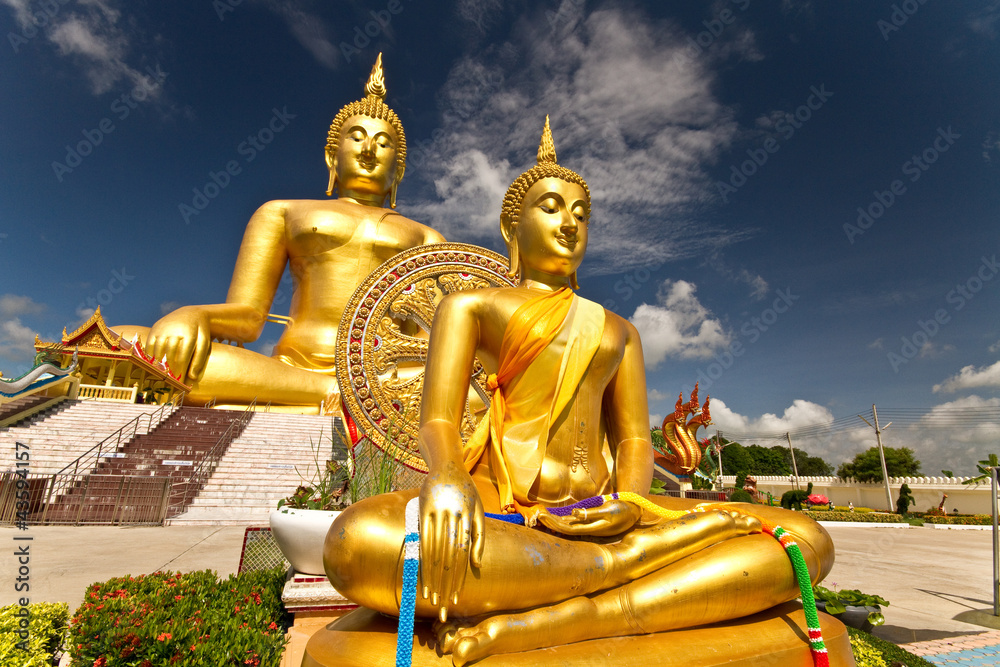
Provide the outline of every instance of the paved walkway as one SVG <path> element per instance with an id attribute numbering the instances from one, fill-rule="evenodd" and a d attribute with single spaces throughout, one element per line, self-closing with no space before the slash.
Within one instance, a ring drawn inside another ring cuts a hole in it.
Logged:
<path id="1" fill-rule="evenodd" d="M 954 665 L 958 667 L 986 667 L 1000 665 L 1000 631 L 994 631 L 969 636 L 935 640 L 904 645 L 905 649 L 937 665 Z"/>
<path id="2" fill-rule="evenodd" d="M 992 534 L 988 531 L 948 531 L 923 528 L 894 528 L 827 526 L 837 548 L 836 564 L 824 585 L 846 589 L 854 588 L 886 598 L 892 603 L 883 610 L 887 624 L 875 629 L 876 635 L 921 654 L 934 664 L 968 666 L 1000 665 L 1000 620 L 992 616 Z M 30 601 L 66 601 L 72 610 L 82 603 L 86 586 L 116 576 L 167 570 L 192 571 L 211 568 L 223 576 L 237 571 L 244 531 L 241 526 L 95 527 L 44 527 L 23 531 L 0 527 L 0 553 L 14 553 L 14 545 L 30 547 Z M 0 605 L 13 604 L 21 594 L 13 586 L 19 566 L 14 555 L 0 558 L 0 564 Z M 31 537 L 31 541 L 15 541 L 15 537 Z"/>

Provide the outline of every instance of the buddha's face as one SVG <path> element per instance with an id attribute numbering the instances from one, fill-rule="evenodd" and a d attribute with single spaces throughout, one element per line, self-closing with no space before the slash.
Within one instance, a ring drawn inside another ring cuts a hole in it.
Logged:
<path id="1" fill-rule="evenodd" d="M 515 234 L 518 242 L 518 250 L 525 269 L 531 269 L 558 276 L 568 276 L 577 270 L 583 259 L 587 247 L 588 235 L 589 210 L 585 191 L 580 185 L 568 182 L 556 177 L 546 177 L 533 184 L 526 193 L 520 212 Z"/>
<path id="2" fill-rule="evenodd" d="M 347 117 L 342 127 L 336 155 L 327 154 L 328 165 L 334 170 L 342 194 L 358 194 L 384 196 L 388 194 L 397 174 L 397 134 L 388 121 L 361 115 Z"/>

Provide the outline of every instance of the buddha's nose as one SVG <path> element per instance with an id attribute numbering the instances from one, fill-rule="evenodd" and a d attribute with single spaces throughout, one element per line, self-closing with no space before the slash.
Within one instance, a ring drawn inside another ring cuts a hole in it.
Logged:
<path id="1" fill-rule="evenodd" d="M 575 234 L 578 228 L 578 221 L 571 211 L 563 211 L 560 228 L 563 233 L 570 233 Z"/>

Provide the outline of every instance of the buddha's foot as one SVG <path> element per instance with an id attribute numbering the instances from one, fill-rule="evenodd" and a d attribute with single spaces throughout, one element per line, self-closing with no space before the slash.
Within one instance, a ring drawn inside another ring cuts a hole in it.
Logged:
<path id="1" fill-rule="evenodd" d="M 611 554 L 613 564 L 607 581 L 612 585 L 622 584 L 648 574 L 716 543 L 762 531 L 759 519 L 736 512 L 714 510 L 660 523 L 650 527 L 635 529 L 628 533 L 619 543 L 605 547 Z"/>
<path id="2" fill-rule="evenodd" d="M 581 622 L 581 616 L 594 613 L 594 605 L 589 599 L 581 597 L 571 599 L 556 605 L 519 613 L 500 613 L 472 623 L 450 620 L 444 623 L 436 622 L 434 628 L 440 652 L 445 655 L 451 654 L 454 665 L 460 667 L 494 654 L 526 651 L 579 640 L 583 637 L 562 637 L 558 631 L 559 627 L 569 627 L 575 622 Z"/>

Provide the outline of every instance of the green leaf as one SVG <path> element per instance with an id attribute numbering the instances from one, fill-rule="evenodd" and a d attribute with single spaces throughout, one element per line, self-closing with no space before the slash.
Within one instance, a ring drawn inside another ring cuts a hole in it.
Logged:
<path id="1" fill-rule="evenodd" d="M 827 613 L 834 614 L 840 614 L 846 612 L 846 606 L 838 600 L 830 600 L 826 602 L 826 609 Z"/>

